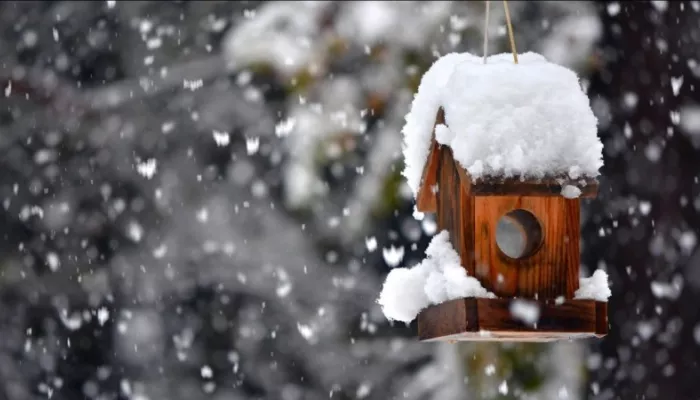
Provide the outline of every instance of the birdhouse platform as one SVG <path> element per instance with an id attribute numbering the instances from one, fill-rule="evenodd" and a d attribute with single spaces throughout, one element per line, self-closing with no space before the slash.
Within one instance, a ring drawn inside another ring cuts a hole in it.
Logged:
<path id="1" fill-rule="evenodd" d="M 404 127 L 405 176 L 415 195 L 417 211 L 436 215 L 440 245 L 425 251 L 430 257 L 412 271 L 392 271 L 389 293 L 400 293 L 403 287 L 416 288 L 404 306 L 399 295 L 379 297 L 387 317 L 408 321 L 417 312 L 418 335 L 421 340 L 449 340 L 547 341 L 561 339 L 604 336 L 608 332 L 607 299 L 610 294 L 605 271 L 596 271 L 591 278 L 580 278 L 580 199 L 596 197 L 598 189 L 598 170 L 602 164 L 602 144 L 597 136 L 597 121 L 575 74 L 566 68 L 548 62 L 540 55 L 527 53 L 520 56 L 521 64 L 508 63 L 508 55 L 491 56 L 486 63 L 472 55 L 452 53 L 438 60 L 423 77 Z M 402 274 L 407 278 L 403 283 L 397 279 Z"/>
<path id="2" fill-rule="evenodd" d="M 593 300 L 532 301 L 532 305 L 537 307 L 539 315 L 535 324 L 529 324 L 513 316 L 513 299 L 466 298 L 453 300 L 426 308 L 417 316 L 418 336 L 423 341 L 508 341 L 535 342 L 605 336 L 608 332 L 607 313 L 607 303 Z"/>

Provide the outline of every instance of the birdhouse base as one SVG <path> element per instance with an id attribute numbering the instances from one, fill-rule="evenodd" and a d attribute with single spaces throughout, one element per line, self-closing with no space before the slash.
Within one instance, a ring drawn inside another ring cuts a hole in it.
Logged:
<path id="1" fill-rule="evenodd" d="M 511 303 L 517 299 L 464 298 L 450 301 L 424 309 L 417 317 L 419 339 L 423 341 L 496 341 L 523 342 L 537 342 L 605 336 L 608 332 L 607 311 L 607 303 L 590 300 L 567 300 L 558 303 L 552 300 L 526 300 L 539 306 L 539 317 L 536 325 L 529 325 L 511 313 Z"/>

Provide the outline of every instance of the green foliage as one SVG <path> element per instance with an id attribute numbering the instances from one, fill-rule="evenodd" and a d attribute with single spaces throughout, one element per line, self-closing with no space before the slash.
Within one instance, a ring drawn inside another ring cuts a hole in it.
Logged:
<path id="1" fill-rule="evenodd" d="M 299 94 L 306 93 L 313 83 L 315 82 L 316 78 L 305 68 L 299 72 L 287 83 L 286 88 L 288 94 Z"/>
<path id="2" fill-rule="evenodd" d="M 468 380 L 468 385 L 476 398 L 518 399 L 523 392 L 532 393 L 541 389 L 546 380 L 545 372 L 538 366 L 538 362 L 545 353 L 547 344 L 517 343 L 508 344 L 502 343 L 472 343 L 460 345 L 460 349 L 464 362 L 464 367 Z M 508 394 L 502 394 L 495 391 L 499 384 L 504 380 L 508 382 L 509 389 Z"/>

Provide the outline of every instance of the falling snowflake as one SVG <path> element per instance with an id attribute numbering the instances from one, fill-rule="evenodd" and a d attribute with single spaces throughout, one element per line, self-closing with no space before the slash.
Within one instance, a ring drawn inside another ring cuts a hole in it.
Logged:
<path id="1" fill-rule="evenodd" d="M 246 138 L 246 147 L 247 153 L 248 155 L 252 155 L 258 152 L 260 142 L 258 137 L 249 137 L 251 138 Z"/>
<path id="2" fill-rule="evenodd" d="M 404 255 L 404 248 L 403 246 L 396 248 L 392 245 L 391 247 L 387 248 L 383 248 L 383 256 L 384 260 L 390 267 L 394 267 L 398 266 L 403 259 Z"/>
<path id="3" fill-rule="evenodd" d="M 297 328 L 299 332 L 308 342 L 313 343 L 315 338 L 313 329 L 308 325 L 300 324 L 302 323 L 297 323 Z"/>
<path id="4" fill-rule="evenodd" d="M 200 370 L 201 376 L 202 378 L 206 379 L 210 379 L 213 377 L 213 373 L 212 368 L 207 365 L 205 365 L 201 367 L 201 372 Z"/>
<path id="5" fill-rule="evenodd" d="M 150 180 L 155 174 L 157 170 L 157 163 L 155 159 L 149 159 L 143 162 L 139 162 L 137 165 L 137 172 L 141 175 Z"/>
<path id="6" fill-rule="evenodd" d="M 365 238 L 365 242 L 368 252 L 373 252 L 377 247 L 377 242 L 375 237 L 373 236 L 371 237 L 369 237 Z"/>
<path id="7" fill-rule="evenodd" d="M 213 137 L 215 142 L 217 146 L 222 147 L 229 145 L 230 141 L 230 137 L 228 132 L 222 132 L 214 130 L 213 133 Z"/>
<path id="8" fill-rule="evenodd" d="M 100 325 L 101 326 L 102 326 L 106 323 L 109 318 L 110 314 L 108 310 L 104 307 L 102 307 L 98 310 L 97 314 L 97 318 Z"/>

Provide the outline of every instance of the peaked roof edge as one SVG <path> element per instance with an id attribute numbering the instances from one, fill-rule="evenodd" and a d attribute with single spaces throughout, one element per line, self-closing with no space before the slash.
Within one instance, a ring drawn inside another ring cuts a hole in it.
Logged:
<path id="1" fill-rule="evenodd" d="M 495 176 L 484 178 L 474 181 L 469 174 L 459 163 L 455 162 L 456 167 L 462 184 L 469 194 L 473 196 L 498 196 L 513 195 L 536 196 L 563 196 L 562 191 L 566 186 L 573 186 L 581 191 L 578 197 L 585 198 L 596 198 L 599 187 L 597 178 L 586 177 L 577 179 L 573 179 L 566 175 L 554 176 L 549 176 L 539 179 L 516 177 L 499 177 Z M 445 124 L 444 109 L 440 107 L 436 116 L 427 160 L 424 166 L 419 190 L 416 197 L 416 205 L 419 212 L 437 212 L 437 192 L 436 190 L 438 167 L 441 161 L 442 147 L 435 139 L 435 127 L 440 124 Z M 450 146 L 445 146 L 450 155 L 452 156 Z"/>

